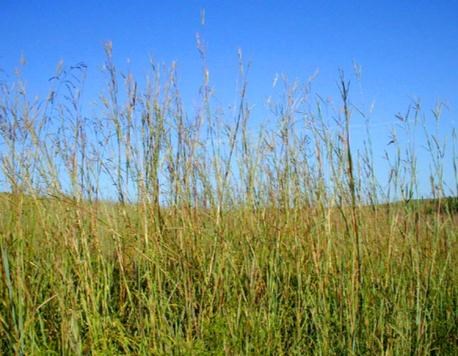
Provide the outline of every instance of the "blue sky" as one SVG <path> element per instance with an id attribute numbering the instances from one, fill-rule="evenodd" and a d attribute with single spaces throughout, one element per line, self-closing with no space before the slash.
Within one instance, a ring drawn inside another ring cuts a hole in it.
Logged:
<path id="1" fill-rule="evenodd" d="M 176 60 L 182 89 L 186 99 L 191 103 L 201 81 L 200 62 L 195 43 L 196 32 L 201 33 L 208 50 L 208 60 L 213 85 L 221 102 L 230 104 L 234 98 L 237 74 L 237 48 L 243 49 L 244 59 L 252 64 L 249 80 L 250 99 L 259 109 L 255 113 L 264 115 L 263 104 L 272 91 L 272 81 L 277 73 L 282 73 L 293 79 L 305 80 L 318 69 L 320 73 L 313 88 L 323 96 L 335 96 L 339 67 L 351 74 L 354 61 L 362 67 L 362 81 L 358 91 L 363 95 L 363 105 L 375 102 L 375 128 L 395 121 L 394 114 L 404 111 L 413 98 L 420 98 L 426 109 L 432 108 L 437 100 L 445 101 L 448 106 L 441 129 L 444 133 L 455 127 L 458 110 L 458 1 L 191 1 L 48 1 L 0 0 L 0 68 L 4 71 L 3 75 L 11 75 L 22 54 L 28 59 L 24 75 L 29 85 L 29 94 L 43 95 L 57 63 L 62 59 L 69 65 L 81 62 L 87 63 L 89 80 L 88 96 L 96 99 L 98 90 L 102 88 L 101 69 L 104 60 L 103 43 L 110 39 L 113 43 L 115 60 L 122 68 L 130 58 L 132 71 L 140 77 L 147 72 L 148 59 L 151 55 L 158 61 L 166 63 Z M 201 9 L 205 9 L 205 25 L 200 24 Z"/>
<path id="2" fill-rule="evenodd" d="M 129 57 L 141 75 L 145 71 L 149 54 L 166 63 L 176 59 L 185 85 L 190 84 L 199 76 L 199 60 L 195 46 L 195 34 L 200 31 L 207 44 L 210 68 L 217 88 L 219 83 L 232 90 L 235 77 L 237 60 L 236 52 L 239 47 L 253 66 L 250 78 L 251 89 L 262 95 L 268 94 L 275 73 L 286 73 L 291 78 L 307 79 L 318 67 L 321 73 L 316 83 L 325 89 L 335 85 L 337 68 L 350 69 L 354 60 L 362 66 L 366 96 L 393 106 L 405 104 L 409 97 L 416 96 L 431 100 L 440 99 L 449 101 L 454 108 L 458 81 L 458 72 L 455 68 L 458 62 L 458 1 L 448 1 L 222 1 L 45 1 L 1 0 L 0 5 L 0 66 L 10 73 L 23 53 L 28 60 L 27 77 L 37 91 L 53 71 L 58 61 L 64 59 L 68 65 L 82 61 L 89 65 L 91 71 L 97 72 L 103 62 L 103 42 L 113 40 L 116 61 L 123 64 Z M 205 8 L 206 24 L 202 27 L 200 23 L 200 10 Z"/>
<path id="3" fill-rule="evenodd" d="M 145 72 L 149 55 L 166 63 L 177 60 L 184 85 L 191 85 L 200 77 L 199 60 L 195 46 L 195 33 L 200 32 L 207 44 L 209 63 L 216 90 L 232 90 L 237 71 L 237 49 L 241 48 L 252 65 L 250 80 L 252 90 L 263 98 L 269 94 L 272 80 L 276 73 L 285 73 L 291 78 L 305 79 L 319 69 L 321 73 L 316 84 L 325 90 L 335 86 L 338 68 L 350 69 L 354 60 L 362 66 L 366 96 L 399 110 L 413 96 L 433 101 L 437 99 L 446 100 L 455 108 L 458 85 L 458 71 L 454 69 L 458 61 L 458 1 L 352 1 L 224 1 L 40 1 L 2 0 L 0 4 L 1 21 L 0 26 L 0 66 L 9 73 L 17 64 L 22 53 L 28 60 L 26 76 L 37 92 L 52 73 L 58 61 L 62 59 L 69 65 L 84 61 L 92 72 L 97 72 L 103 62 L 103 43 L 107 40 L 113 41 L 116 60 L 122 65 L 129 57 L 140 75 Z M 200 13 L 203 8 L 206 14 L 206 26 L 200 25 Z"/>

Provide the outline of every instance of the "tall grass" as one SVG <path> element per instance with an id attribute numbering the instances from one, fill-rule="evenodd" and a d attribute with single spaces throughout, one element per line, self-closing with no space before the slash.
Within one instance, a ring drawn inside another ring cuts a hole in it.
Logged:
<path id="1" fill-rule="evenodd" d="M 339 79 L 341 102 L 334 107 L 311 93 L 309 85 L 284 82 L 284 91 L 271 106 L 277 126 L 251 132 L 247 71 L 241 53 L 237 104 L 228 111 L 215 107 L 203 47 L 198 46 L 204 60 L 199 104 L 194 112 L 185 109 L 178 86 L 175 65 L 167 69 L 152 63 L 146 82 L 140 84 L 131 73 L 120 74 L 113 62 L 111 44 L 106 44 L 107 87 L 97 116 L 87 117 L 81 103 L 86 73 L 85 65 L 58 68 L 46 100 L 30 100 L 20 73 L 15 81 L 2 84 L 0 102 L 1 179 L 8 192 L 0 195 L 0 348 L 4 354 L 167 354 L 171 353 L 262 354 L 455 354 L 457 350 L 457 201 L 449 198 L 446 184 L 456 184 L 457 157 L 438 133 L 430 133 L 419 104 L 398 117 L 406 136 L 414 139 L 423 128 L 427 151 L 412 140 L 402 143 L 394 130 L 386 156 L 389 167 L 388 182 L 379 181 L 370 134 L 358 151 L 351 140 L 351 125 L 355 115 L 364 115 L 352 104 L 350 84 L 342 73 Z M 432 201 L 419 200 L 418 150 L 429 154 Z M 452 159 L 455 175 L 453 183 L 445 176 L 444 165 Z M 439 106 L 432 114 L 439 126 L 441 111 Z M 448 144 L 454 147 L 457 136 L 453 133 Z"/>

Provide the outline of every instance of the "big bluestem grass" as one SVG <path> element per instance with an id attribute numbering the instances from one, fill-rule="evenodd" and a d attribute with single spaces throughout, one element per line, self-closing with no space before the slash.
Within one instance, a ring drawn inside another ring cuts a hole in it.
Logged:
<path id="1" fill-rule="evenodd" d="M 20 73 L 15 81 L 1 84 L 0 109 L 1 180 L 6 192 L 0 195 L 0 348 L 4 354 L 121 354 L 218 353 L 235 354 L 455 354 L 457 349 L 457 214 L 456 193 L 456 173 L 455 134 L 443 140 L 437 132 L 430 132 L 419 104 L 397 118 L 400 124 L 392 133 L 386 154 L 388 182 L 379 180 L 370 129 L 360 151 L 354 149 L 350 130 L 355 113 L 349 82 L 341 72 L 338 83 L 342 100 L 333 107 L 319 96 L 310 95 L 310 85 L 284 82 L 284 91 L 270 107 L 277 125 L 254 132 L 249 127 L 251 111 L 247 98 L 249 87 L 246 66 L 241 55 L 237 104 L 230 111 L 215 107 L 203 45 L 197 44 L 203 59 L 203 80 L 199 88 L 200 100 L 194 112 L 184 109 L 174 64 L 168 69 L 152 63 L 146 82 L 140 84 L 131 73 L 120 74 L 113 60 L 111 44 L 105 45 L 107 84 L 97 116 L 85 116 L 81 98 L 87 67 L 58 68 L 46 100 L 30 100 Z M 430 163 L 430 200 L 419 200 L 419 149 Z M 415 145 L 416 131 L 424 132 L 425 147 Z M 455 177 L 445 177 L 444 165 L 451 160 Z M 441 106 L 433 110 L 433 119 L 440 126 Z M 405 144 L 399 137 L 410 138 Z"/>

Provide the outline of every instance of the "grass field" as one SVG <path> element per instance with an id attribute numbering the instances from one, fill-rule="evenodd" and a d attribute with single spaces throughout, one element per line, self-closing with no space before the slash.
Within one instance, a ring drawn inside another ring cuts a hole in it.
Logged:
<path id="1" fill-rule="evenodd" d="M 325 102 L 308 98 L 307 86 L 287 85 L 273 112 L 277 120 L 275 129 L 261 129 L 255 135 L 247 128 L 251 110 L 246 98 L 247 82 L 243 64 L 240 71 L 238 103 L 224 115 L 213 106 L 211 87 L 205 69 L 197 111 L 187 115 L 181 100 L 173 66 L 168 72 L 153 66 L 148 82 L 142 87 L 131 75 L 119 76 L 112 61 L 110 45 L 106 48 L 107 93 L 99 99 L 104 113 L 88 119 L 80 107 L 85 68 L 58 69 L 46 101 L 29 100 L 20 75 L 16 82 L 2 85 L 0 116 L 1 178 L 7 193 L 0 194 L 0 349 L 2 354 L 343 354 L 456 354 L 458 342 L 457 199 L 447 197 L 443 163 L 452 161 L 456 171 L 457 157 L 445 155 L 440 136 L 424 131 L 425 150 L 391 137 L 388 182 L 380 182 L 369 135 L 362 151 L 351 148 L 351 120 L 357 112 L 351 102 L 350 85 L 341 74 L 339 81 L 341 99 L 335 111 L 324 109 Z M 431 161 L 430 200 L 418 199 L 418 159 Z M 414 105 L 408 115 L 397 118 L 410 135 L 417 135 L 413 127 L 421 127 L 421 108 Z M 432 119 L 440 122 L 440 110 L 433 110 Z M 453 132 L 449 145 L 457 140 Z"/>

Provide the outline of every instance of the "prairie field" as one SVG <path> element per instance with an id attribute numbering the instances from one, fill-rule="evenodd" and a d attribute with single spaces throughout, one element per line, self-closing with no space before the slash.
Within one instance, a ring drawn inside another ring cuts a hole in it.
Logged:
<path id="1" fill-rule="evenodd" d="M 12 81 L 1 83 L 0 106 L 0 242 L 0 353 L 21 355 L 56 354 L 245 354 L 396 355 L 457 354 L 458 316 L 457 224 L 458 220 L 456 134 L 445 137 L 425 129 L 427 119 L 441 126 L 441 106 L 426 111 L 419 103 L 411 103 L 405 114 L 396 115 L 396 129 L 387 134 L 385 152 L 374 152 L 369 123 L 364 142 L 353 141 L 353 121 L 366 122 L 369 116 L 353 104 L 351 82 L 341 72 L 336 79 L 339 97 L 333 104 L 311 93 L 310 83 L 281 81 L 280 93 L 271 101 L 268 126 L 252 126 L 247 69 L 242 58 L 237 83 L 237 98 L 229 108 L 218 107 L 205 65 L 195 107 L 190 109 L 182 101 L 175 66 L 152 65 L 146 79 L 138 82 L 131 73 L 119 72 L 112 57 L 111 45 L 107 43 L 105 65 L 106 87 L 97 99 L 97 114 L 88 114 L 83 101 L 86 66 L 58 67 L 46 98 L 31 98 L 20 72 Z M 378 156 L 385 156 L 385 166 L 378 165 Z"/>

